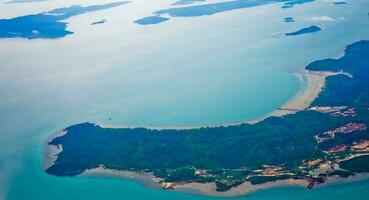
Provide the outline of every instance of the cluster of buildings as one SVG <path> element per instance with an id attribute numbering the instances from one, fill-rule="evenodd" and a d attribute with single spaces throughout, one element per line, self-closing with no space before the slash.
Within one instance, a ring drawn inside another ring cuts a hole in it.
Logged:
<path id="1" fill-rule="evenodd" d="M 354 107 L 350 108 L 348 108 L 345 106 L 322 106 L 324 107 L 319 106 L 316 106 L 308 108 L 308 110 L 315 111 L 323 113 L 329 113 L 333 116 L 338 117 L 345 117 L 349 116 L 353 117 L 356 116 L 356 111 Z"/>
<path id="2" fill-rule="evenodd" d="M 335 146 L 330 149 L 329 152 L 333 153 L 340 152 L 346 150 L 347 146 L 343 144 L 340 145 L 336 146 Z"/>
<path id="3" fill-rule="evenodd" d="M 364 123 L 349 123 L 341 127 L 334 129 L 336 130 L 331 130 L 324 133 L 324 134 L 329 135 L 333 138 L 334 138 L 336 134 L 348 134 L 353 132 L 358 131 L 366 130 L 367 128 L 366 124 Z"/>
<path id="4" fill-rule="evenodd" d="M 336 134 L 349 134 L 356 131 L 362 131 L 367 129 L 367 127 L 365 123 L 349 123 L 345 125 L 336 129 L 327 131 L 322 134 L 316 135 L 315 138 L 318 143 L 320 143 L 335 138 Z M 339 147 L 342 148 L 344 147 Z"/>
<path id="5" fill-rule="evenodd" d="M 349 123 L 345 125 L 336 129 L 327 131 L 322 134 L 316 135 L 315 138 L 318 143 L 321 143 L 325 141 L 330 140 L 335 138 L 337 134 L 348 134 L 352 133 L 356 131 L 362 131 L 367 129 L 367 127 L 365 123 Z M 340 152 L 345 150 L 349 147 L 347 146 L 348 145 L 340 144 L 329 149 L 329 152 L 332 153 Z"/>
<path id="6" fill-rule="evenodd" d="M 356 112 L 355 108 L 348 108 L 348 109 L 341 111 L 342 110 L 334 112 L 330 115 L 337 117 L 345 117 L 349 116 L 352 117 L 356 116 Z"/>

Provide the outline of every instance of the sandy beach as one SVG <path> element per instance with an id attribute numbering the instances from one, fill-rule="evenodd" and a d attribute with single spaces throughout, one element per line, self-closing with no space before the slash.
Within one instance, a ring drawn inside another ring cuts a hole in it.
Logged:
<path id="1" fill-rule="evenodd" d="M 224 192 L 219 192 L 215 190 L 215 183 L 209 183 L 205 184 L 199 183 L 188 183 L 181 185 L 176 185 L 174 189 L 176 191 L 188 193 L 208 196 L 219 197 L 232 197 L 243 196 L 251 193 L 257 191 L 278 187 L 287 186 L 304 187 L 308 184 L 306 180 L 301 180 L 289 179 L 287 180 L 280 180 L 272 182 L 265 183 L 263 184 L 253 185 L 249 182 L 245 182 L 240 185 L 229 190 Z"/>
<path id="2" fill-rule="evenodd" d="M 162 180 L 156 177 L 151 173 L 138 172 L 125 170 L 117 170 L 107 169 L 101 166 L 98 168 L 88 170 L 77 176 L 84 177 L 93 177 L 112 178 L 116 178 L 120 179 L 133 180 L 138 182 L 143 186 L 154 189 L 160 189 L 162 188 L 160 183 L 158 183 Z"/>
<path id="3" fill-rule="evenodd" d="M 240 185 L 229 190 L 225 192 L 220 192 L 216 191 L 215 183 L 197 183 L 193 182 L 187 183 L 178 183 L 174 186 L 173 190 L 178 192 L 182 192 L 192 194 L 208 196 L 225 197 L 232 197 L 245 195 L 259 190 L 267 189 L 277 187 L 285 186 L 289 186 L 306 187 L 308 183 L 306 180 L 287 179 L 289 180 L 280 180 L 257 185 L 253 185 L 249 182 L 245 182 Z M 162 185 L 159 183 L 163 180 L 156 177 L 151 173 L 139 172 L 136 171 L 118 170 L 107 169 L 103 167 L 88 170 L 77 176 L 82 177 L 92 177 L 113 178 L 131 180 L 136 181 L 145 187 L 153 189 L 162 189 Z"/>
<path id="4" fill-rule="evenodd" d="M 325 81 L 328 76 L 334 75 L 337 73 L 327 72 L 316 72 L 305 70 L 295 75 L 299 77 L 300 82 L 304 85 L 303 87 L 293 98 L 283 105 L 277 110 L 269 114 L 265 117 L 272 116 L 281 116 L 298 112 L 303 110 L 309 107 L 313 101 L 317 98 L 323 89 L 325 85 Z"/>
<path id="5" fill-rule="evenodd" d="M 45 153 L 44 154 L 44 169 L 46 169 L 50 167 L 54 163 L 57 158 L 57 156 L 61 151 L 62 153 L 63 149 L 62 145 L 57 146 L 53 145 L 49 145 L 49 142 L 53 140 L 54 138 L 62 136 L 68 133 L 66 132 L 68 131 L 62 130 L 57 132 L 45 140 L 44 145 L 44 149 L 46 149 Z"/>

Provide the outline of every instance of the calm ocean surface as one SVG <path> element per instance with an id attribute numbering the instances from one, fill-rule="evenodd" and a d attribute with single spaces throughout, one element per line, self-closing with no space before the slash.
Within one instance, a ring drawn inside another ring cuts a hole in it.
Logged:
<path id="1" fill-rule="evenodd" d="M 369 2 L 365 0 L 348 0 L 348 5 L 335 5 L 330 1 L 319 0 L 288 9 L 281 9 L 280 3 L 225 12 L 210 16 L 178 18 L 172 18 L 164 23 L 147 26 L 138 25 L 132 22 L 168 6 L 174 1 L 160 0 L 150 5 L 144 0 L 137 0 L 129 4 L 114 8 L 82 15 L 67 19 L 68 27 L 74 34 L 55 40 L 0 39 L 0 199 L 157 199 L 210 199 L 205 197 L 166 191 L 161 191 L 145 188 L 132 181 L 103 178 L 88 178 L 84 177 L 64 178 L 49 176 L 43 172 L 43 146 L 45 139 L 57 131 L 72 124 L 87 121 L 115 125 L 164 126 L 189 126 L 212 125 L 255 119 L 275 110 L 292 98 L 304 85 L 294 74 L 314 60 L 341 56 L 345 46 L 356 41 L 369 38 Z M 369 180 L 317 188 L 312 190 L 292 187 L 282 187 L 254 193 L 237 199 L 362 199 L 369 197 Z M 42 12 L 75 4 L 94 5 L 102 1 L 50 1 L 28 4 L 5 4 L 4 0 L 0 2 L 0 19 Z M 274 35 L 296 31 L 312 25 L 319 26 L 323 31 L 292 37 L 273 38 Z M 284 17 L 293 17 L 297 22 L 285 24 Z M 91 22 L 107 19 L 104 24 L 91 26 Z"/>

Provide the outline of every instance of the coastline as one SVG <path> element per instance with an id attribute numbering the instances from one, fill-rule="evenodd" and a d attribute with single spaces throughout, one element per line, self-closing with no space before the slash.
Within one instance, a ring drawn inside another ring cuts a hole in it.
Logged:
<path id="1" fill-rule="evenodd" d="M 214 182 L 210 183 L 198 183 L 194 182 L 184 183 L 179 183 L 175 184 L 171 190 L 176 192 L 180 192 L 189 194 L 213 197 L 236 197 L 243 196 L 259 191 L 280 187 L 293 187 L 306 188 L 309 183 L 307 180 L 301 179 L 287 179 L 285 180 L 278 180 L 276 181 L 253 185 L 249 182 L 245 182 L 236 187 L 234 187 L 227 191 L 221 192 L 216 191 L 216 187 Z M 140 172 L 124 170 L 117 170 L 107 169 L 103 167 L 87 170 L 77 177 L 96 177 L 120 179 L 130 180 L 138 182 L 141 185 L 150 189 L 163 190 L 160 183 L 161 179 L 156 177 L 151 173 Z M 336 176 L 329 177 L 324 183 L 316 185 L 314 188 L 321 188 L 333 185 L 342 184 L 359 181 L 363 181 L 369 179 L 369 173 L 361 173 L 347 178 L 343 178 Z"/>
<path id="2" fill-rule="evenodd" d="M 284 180 L 280 180 L 272 182 L 268 182 L 263 184 L 253 185 L 249 182 L 245 182 L 240 185 L 229 190 L 224 192 L 219 192 L 215 191 L 215 183 L 208 183 L 204 184 L 200 183 L 188 183 L 181 185 L 175 185 L 174 191 L 208 196 L 217 197 L 231 197 L 244 196 L 251 193 L 258 191 L 274 188 L 287 186 L 288 187 L 296 187 L 305 188 L 308 186 L 308 182 L 306 180 L 298 179 L 288 179 Z M 323 188 L 328 186 L 348 183 L 367 180 L 369 179 L 369 173 L 361 173 L 347 178 L 343 178 L 336 176 L 329 177 L 324 183 L 316 185 L 314 188 Z"/>
<path id="3" fill-rule="evenodd" d="M 288 179 L 286 180 L 280 180 L 261 184 L 253 185 L 249 182 L 245 182 L 236 187 L 231 188 L 230 190 L 224 192 L 220 192 L 216 191 L 216 187 L 214 182 L 210 183 L 198 183 L 194 182 L 182 183 L 177 183 L 170 189 L 165 190 L 173 190 L 173 191 L 197 195 L 207 196 L 214 197 L 232 197 L 243 196 L 249 194 L 253 192 L 277 187 L 288 186 L 294 186 L 304 188 L 309 184 L 306 180 L 298 179 Z M 94 169 L 87 170 L 77 177 L 96 177 L 105 178 L 122 179 L 136 181 L 141 185 L 148 188 L 153 189 L 160 190 L 164 190 L 161 183 L 162 179 L 155 177 L 152 173 L 148 173 L 137 171 L 119 170 L 107 169 L 102 166 Z"/>

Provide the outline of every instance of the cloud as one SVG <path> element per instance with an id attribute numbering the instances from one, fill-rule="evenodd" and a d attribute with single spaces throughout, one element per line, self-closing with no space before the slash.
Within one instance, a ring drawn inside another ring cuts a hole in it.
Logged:
<path id="1" fill-rule="evenodd" d="M 328 16 L 316 16 L 306 19 L 308 21 L 312 21 L 319 22 L 324 21 L 328 22 L 329 21 L 335 21 L 337 20 L 333 18 Z"/>

